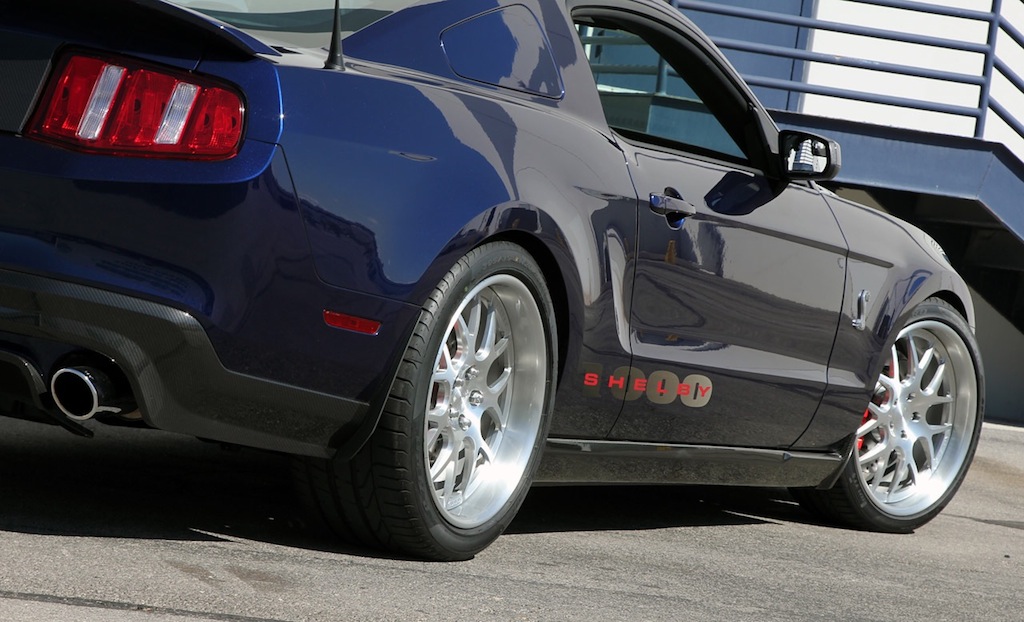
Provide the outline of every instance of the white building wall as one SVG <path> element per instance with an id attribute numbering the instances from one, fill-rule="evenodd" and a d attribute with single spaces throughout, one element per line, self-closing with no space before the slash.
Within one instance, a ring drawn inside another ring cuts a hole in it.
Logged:
<path id="1" fill-rule="evenodd" d="M 816 52 L 978 76 L 984 75 L 984 54 L 870 38 L 816 29 L 812 34 L 810 48 Z M 817 0 L 815 17 L 824 20 L 985 45 L 988 37 L 988 24 L 977 20 L 924 14 L 907 10 L 876 6 L 844 0 Z M 972 108 L 979 106 L 981 89 L 977 86 L 818 63 L 809 63 L 806 76 L 807 83 Z M 961 136 L 975 136 L 975 123 L 973 118 L 814 95 L 804 95 L 801 111 L 807 114 Z M 1024 160 L 1024 140 L 993 112 L 988 111 L 984 139 L 1004 143 Z M 991 96 L 1012 113 L 1024 118 L 1024 95 L 996 71 L 992 81 Z M 997 55 L 1017 72 L 1024 74 L 1024 50 L 1004 33 L 997 38 Z M 992 0 L 930 0 L 930 4 L 986 12 L 992 9 Z M 1024 1 L 1004 0 L 1001 14 L 1020 30 L 1024 31 Z"/>
<path id="2" fill-rule="evenodd" d="M 1008 80 L 997 71 L 993 75 L 991 96 L 1019 120 L 1024 120 L 1024 95 Z M 987 121 L 985 139 L 1005 143 L 1018 157 L 1024 160 L 1024 138 L 1017 135 L 1015 131 L 994 113 L 990 113 Z M 1024 78 L 1024 50 L 1011 38 L 1004 33 L 1000 33 L 996 47 L 996 55 L 1016 73 Z M 1024 32 L 1024 3 L 1019 0 L 1003 0 L 1002 16 L 1019 30 Z"/>

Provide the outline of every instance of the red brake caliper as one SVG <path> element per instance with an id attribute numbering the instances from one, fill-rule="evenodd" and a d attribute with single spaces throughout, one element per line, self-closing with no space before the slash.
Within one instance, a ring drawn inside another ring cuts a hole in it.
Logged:
<path id="1" fill-rule="evenodd" d="M 877 405 L 884 399 L 885 391 L 880 391 L 881 387 L 876 386 L 876 391 L 871 401 Z M 870 408 L 866 408 L 862 418 L 861 427 L 873 418 L 870 412 Z M 864 438 L 862 436 L 857 439 L 857 444 L 856 444 L 858 452 L 862 450 L 864 443 Z M 882 373 L 891 377 L 890 371 L 892 368 L 890 363 L 885 366 Z"/>
<path id="2" fill-rule="evenodd" d="M 865 410 L 862 420 L 861 426 L 868 422 L 871 418 L 870 408 Z M 862 450 L 864 442 L 863 435 L 857 439 L 857 448 L 858 452 Z"/>

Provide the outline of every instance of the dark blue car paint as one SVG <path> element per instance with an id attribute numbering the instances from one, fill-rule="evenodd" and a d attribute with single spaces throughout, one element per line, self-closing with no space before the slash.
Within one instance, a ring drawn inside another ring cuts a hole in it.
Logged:
<path id="1" fill-rule="evenodd" d="M 706 197 L 735 166 L 727 167 L 681 154 L 636 147 L 634 174 L 638 193 L 671 186 L 695 203 L 697 212 L 674 231 L 662 216 L 641 208 L 637 271 L 632 288 L 631 343 L 635 367 L 658 367 L 682 376 L 700 369 L 715 382 L 712 402 L 698 410 L 667 408 L 642 401 L 624 413 L 614 431 L 614 437 L 634 440 L 734 444 L 755 447 L 785 447 L 793 443 L 813 417 L 826 385 L 828 364 L 843 298 L 845 241 L 819 192 L 794 184 L 749 213 L 729 214 L 712 209 Z M 748 178 L 755 185 L 759 177 L 752 172 Z"/>
<path id="2" fill-rule="evenodd" d="M 544 31 L 534 15 L 523 5 L 513 5 L 467 19 L 444 30 L 441 34 L 441 46 L 453 72 L 463 78 L 530 94 L 559 99 L 564 95 L 564 89 Z M 481 54 L 481 50 L 490 48 L 495 53 Z"/>
<path id="3" fill-rule="evenodd" d="M 222 440 L 303 453 L 357 445 L 373 424 L 418 310 L 440 278 L 468 250 L 492 238 L 517 241 L 539 259 L 558 307 L 562 370 L 551 436 L 604 439 L 619 420 L 618 439 L 702 441 L 698 419 L 684 422 L 677 417 L 718 416 L 685 410 L 630 426 L 644 411 L 621 412 L 637 403 L 584 390 L 585 371 L 636 365 L 629 345 L 645 341 L 631 318 L 659 300 L 633 297 L 633 273 L 651 260 L 638 252 L 638 219 L 654 217 L 637 198 L 623 149 L 607 126 L 591 79 L 589 65 L 561 6 L 537 0 L 519 1 L 541 23 L 566 92 L 561 100 L 461 76 L 453 70 L 439 42 L 444 29 L 509 3 L 451 0 L 403 10 L 345 39 L 346 71 L 320 70 L 306 54 L 282 54 L 230 28 L 202 28 L 206 35 L 226 42 L 224 51 L 209 41 L 193 46 L 135 39 L 121 46 L 109 31 L 64 33 L 67 45 L 102 48 L 205 73 L 239 87 L 247 101 L 246 138 L 239 156 L 224 162 L 198 162 L 85 155 L 0 132 L 0 268 L 114 292 L 186 314 L 200 325 L 227 374 L 312 396 L 339 396 L 352 405 L 335 431 L 324 432 L 321 418 L 312 432 L 300 421 L 246 422 L 244 414 L 274 420 L 274 413 L 187 411 L 178 416 L 140 399 L 143 415 L 152 425 Z M 824 286 L 844 283 L 836 309 L 812 309 L 836 339 L 830 355 L 792 343 L 793 355 L 827 365 L 828 386 L 792 384 L 782 388 L 822 406 L 789 419 L 756 408 L 781 385 L 773 380 L 733 387 L 728 379 L 742 374 L 722 368 L 713 379 L 722 404 L 742 411 L 730 425 L 719 426 L 711 443 L 782 447 L 832 451 L 853 433 L 882 363 L 876 354 L 895 338 L 893 329 L 914 304 L 940 291 L 958 302 L 973 325 L 973 314 L 963 282 L 906 225 L 892 226 L 889 218 L 829 197 L 806 209 L 832 210 L 843 234 L 808 240 L 813 251 L 792 261 L 819 261 L 821 247 L 836 255 L 833 277 Z M 64 347 L 6 320 L 10 343 L 47 373 L 64 352 L 95 345 L 71 333 Z M 320 318 L 324 308 L 384 322 L 381 334 L 372 337 L 328 328 Z M 779 335 L 799 335 L 813 319 L 796 307 L 770 318 Z M 857 291 L 872 290 L 867 332 L 851 327 Z M 769 302 L 777 296 L 770 283 L 749 284 L 748 295 Z M 167 32 L 190 33 L 198 17 L 168 23 Z M 182 12 L 148 0 L 172 19 Z M 716 251 L 731 262 L 727 243 Z M 858 242 L 845 259 L 847 240 Z M 232 55 L 259 52 L 245 61 Z M 690 32 L 697 46 L 707 39 Z"/>

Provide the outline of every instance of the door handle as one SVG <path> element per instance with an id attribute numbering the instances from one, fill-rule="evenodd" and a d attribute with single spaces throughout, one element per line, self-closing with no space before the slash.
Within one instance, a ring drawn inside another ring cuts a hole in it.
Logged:
<path id="1" fill-rule="evenodd" d="M 671 188 L 666 188 L 664 193 L 651 193 L 649 197 L 649 204 L 651 211 L 670 219 L 678 221 L 688 216 L 692 216 L 696 215 L 696 207 L 692 204 L 681 197 L 678 192 Z"/>

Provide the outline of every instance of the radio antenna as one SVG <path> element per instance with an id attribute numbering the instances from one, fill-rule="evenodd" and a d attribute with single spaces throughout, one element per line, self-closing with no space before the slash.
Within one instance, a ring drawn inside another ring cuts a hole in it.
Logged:
<path id="1" fill-rule="evenodd" d="M 344 69 L 341 40 L 341 17 L 340 0 L 335 0 L 334 8 L 333 22 L 330 45 L 327 58 L 324 67 L 326 69 L 343 71 Z"/>

